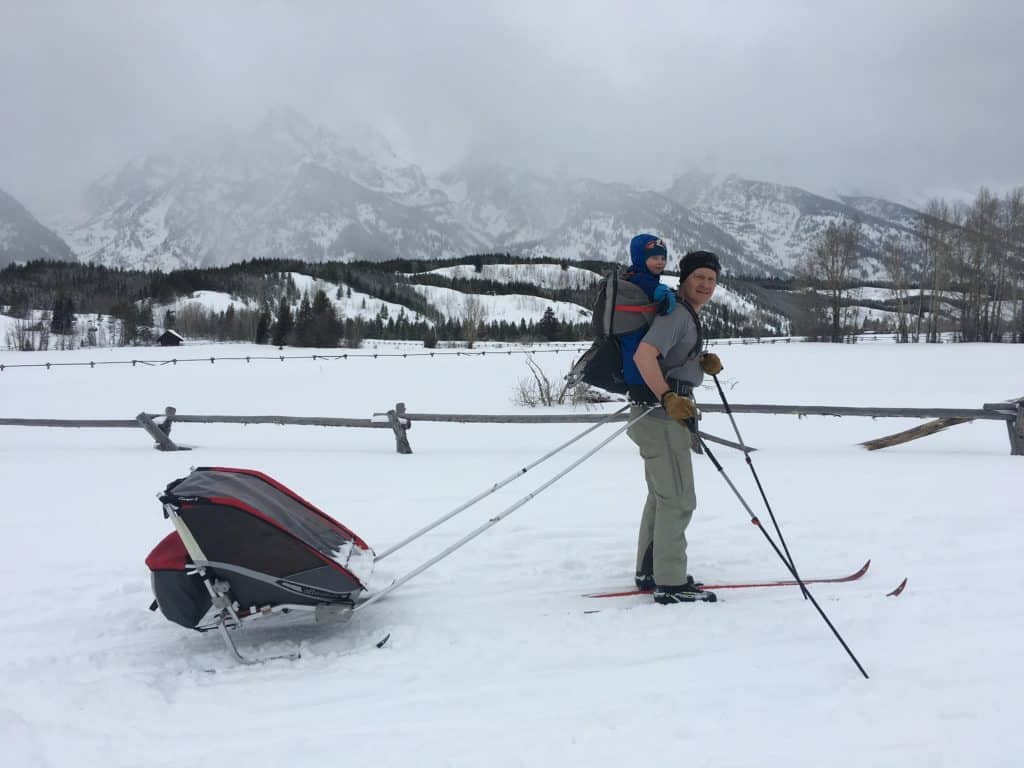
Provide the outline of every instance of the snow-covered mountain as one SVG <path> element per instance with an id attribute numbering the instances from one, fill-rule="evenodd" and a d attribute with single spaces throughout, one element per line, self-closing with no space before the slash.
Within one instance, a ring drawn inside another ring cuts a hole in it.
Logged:
<path id="1" fill-rule="evenodd" d="M 671 250 L 670 259 L 692 249 L 701 248 L 713 250 L 720 254 L 727 269 L 741 272 L 764 271 L 741 242 L 722 229 L 700 217 L 663 194 L 618 183 L 605 183 L 588 180 L 575 183 L 573 203 L 561 225 L 537 243 L 520 243 L 518 250 L 525 255 L 544 256 L 566 259 L 593 259 L 623 262 L 628 259 L 628 241 L 638 232 L 653 231 L 667 240 Z"/>
<path id="2" fill-rule="evenodd" d="M 22 205 L 12 196 L 0 189 L 0 268 L 12 263 L 43 259 L 69 261 L 75 258 L 68 245 L 55 233 L 43 225 Z"/>
<path id="3" fill-rule="evenodd" d="M 828 198 L 795 187 L 696 173 L 683 175 L 664 193 L 624 184 L 541 175 L 478 160 L 466 161 L 436 178 L 429 178 L 417 165 L 399 158 L 380 135 L 355 121 L 340 134 L 315 125 L 292 110 L 274 109 L 251 131 L 231 134 L 177 153 L 148 156 L 97 182 L 90 191 L 92 215 L 64 233 L 80 260 L 117 266 L 160 269 L 220 265 L 253 258 L 282 257 L 311 261 L 406 258 L 450 258 L 487 251 L 570 259 L 625 260 L 628 240 L 638 232 L 652 231 L 667 239 L 674 255 L 696 247 L 718 251 L 729 271 L 758 274 L 790 274 L 830 222 L 856 217 L 863 223 L 865 264 L 860 277 L 877 275 L 881 243 L 888 237 L 910 238 L 916 211 L 882 200 L 864 197 Z"/>
<path id="4" fill-rule="evenodd" d="M 854 219 L 860 221 L 863 238 L 862 258 L 858 271 L 858 277 L 869 278 L 881 275 L 882 244 L 888 239 L 895 238 L 905 243 L 913 242 L 913 224 L 920 214 L 904 206 L 871 197 L 843 197 L 833 199 L 814 194 L 800 188 L 744 179 L 734 175 L 720 177 L 693 171 L 678 177 L 667 192 L 669 197 L 692 210 L 694 214 L 716 225 L 739 240 L 756 262 L 784 273 L 792 273 L 814 246 L 816 240 L 829 224 Z"/>
<path id="5" fill-rule="evenodd" d="M 91 191 L 93 217 L 67 234 L 81 260 L 125 267 L 168 269 L 179 267 L 220 265 L 251 258 L 287 257 L 313 261 L 353 259 L 416 258 L 471 252 L 481 245 L 451 220 L 445 195 L 431 188 L 419 167 L 399 160 L 380 138 L 369 150 L 361 149 L 289 110 L 274 110 L 250 133 L 231 135 L 177 156 L 148 157 L 97 183 Z"/>

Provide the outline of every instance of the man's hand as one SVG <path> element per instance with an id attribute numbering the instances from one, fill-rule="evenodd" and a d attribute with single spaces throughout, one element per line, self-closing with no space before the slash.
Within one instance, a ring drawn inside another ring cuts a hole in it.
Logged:
<path id="1" fill-rule="evenodd" d="M 719 357 L 713 353 L 705 353 L 700 358 L 700 363 L 704 372 L 710 375 L 715 376 L 723 370 L 723 366 Z"/>
<path id="2" fill-rule="evenodd" d="M 668 315 L 674 310 L 676 303 L 676 298 L 673 292 L 667 286 L 659 284 L 654 290 L 652 294 L 653 300 L 658 304 L 657 311 L 659 315 Z"/>
<path id="3" fill-rule="evenodd" d="M 661 402 L 668 416 L 673 419 L 682 423 L 695 417 L 697 413 L 695 402 L 672 391 L 668 391 L 661 397 Z"/>

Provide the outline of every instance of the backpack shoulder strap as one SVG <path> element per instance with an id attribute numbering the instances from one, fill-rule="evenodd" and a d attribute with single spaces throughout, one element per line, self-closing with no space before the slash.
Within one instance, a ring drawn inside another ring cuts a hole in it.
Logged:
<path id="1" fill-rule="evenodd" d="M 601 330 L 603 336 L 609 336 L 614 326 L 614 314 L 615 314 L 618 295 L 618 268 L 614 265 L 608 272 L 605 277 L 605 284 L 603 290 L 602 325 Z"/>
<path id="2" fill-rule="evenodd" d="M 680 299 L 679 303 L 688 311 L 694 322 L 697 333 L 697 338 L 695 343 L 687 355 L 687 360 L 700 353 L 704 343 L 704 338 L 703 329 L 698 314 L 689 304 L 686 300 Z"/>

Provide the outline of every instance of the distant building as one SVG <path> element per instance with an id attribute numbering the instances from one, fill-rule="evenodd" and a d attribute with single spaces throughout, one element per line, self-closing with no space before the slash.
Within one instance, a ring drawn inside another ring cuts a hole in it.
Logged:
<path id="1" fill-rule="evenodd" d="M 184 337 L 173 330 L 167 330 L 157 338 L 157 343 L 162 346 L 178 346 L 184 341 Z"/>

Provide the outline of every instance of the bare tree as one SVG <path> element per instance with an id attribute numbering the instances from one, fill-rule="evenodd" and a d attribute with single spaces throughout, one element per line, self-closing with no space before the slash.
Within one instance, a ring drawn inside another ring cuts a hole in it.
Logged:
<path id="1" fill-rule="evenodd" d="M 897 341 L 904 343 L 909 341 L 908 293 L 909 275 L 909 262 L 907 250 L 897 238 L 890 238 L 883 243 L 883 264 L 893 287 L 894 297 L 896 304 L 896 325 Z"/>
<path id="2" fill-rule="evenodd" d="M 953 274 L 962 297 L 958 322 L 959 338 L 963 341 L 998 341 L 1003 339 L 1007 321 L 1014 323 L 1019 309 L 1022 275 L 1022 248 L 1020 236 L 1024 192 L 1017 190 L 1000 199 L 983 186 L 971 206 L 958 209 L 954 215 L 955 222 L 963 225 L 953 241 L 951 264 Z"/>
<path id="3" fill-rule="evenodd" d="M 1000 270 L 1001 277 L 995 297 L 995 318 L 999 324 L 998 333 L 1002 337 L 1004 318 L 1008 321 L 1012 341 L 1023 341 L 1024 323 L 1024 186 L 1010 191 L 1001 199 L 997 221 L 1001 242 L 999 248 Z"/>
<path id="4" fill-rule="evenodd" d="M 944 310 L 945 294 L 948 288 L 950 277 L 950 266 L 955 226 L 953 219 L 953 211 L 945 200 L 933 199 L 928 202 L 923 215 L 918 221 L 916 232 L 923 251 L 922 256 L 924 274 L 921 284 L 920 299 L 924 307 L 924 286 L 929 284 L 928 309 L 928 319 L 925 331 L 925 337 L 928 342 L 935 343 L 940 340 L 941 320 Z"/>
<path id="5" fill-rule="evenodd" d="M 1012 318 L 1013 340 L 1019 343 L 1024 343 L 1024 187 L 1017 187 L 1004 197 L 1004 213 L 1003 220 L 1007 243 L 1011 289 L 1009 299 L 1012 304 L 1011 314 Z"/>
<path id="6" fill-rule="evenodd" d="M 838 223 L 832 222 L 821 235 L 814 249 L 808 256 L 803 266 L 803 275 L 812 287 L 823 292 L 825 296 L 825 310 L 827 317 L 828 334 L 830 341 L 837 342 L 842 340 L 844 330 L 848 327 L 849 319 L 845 299 L 852 273 L 858 258 L 858 251 L 862 237 L 861 227 L 859 221 L 844 220 Z"/>
<path id="7" fill-rule="evenodd" d="M 32 351 L 35 347 L 34 345 L 35 337 L 30 319 L 22 318 L 16 318 L 13 323 L 8 326 L 6 334 L 6 344 L 9 349 L 19 351 Z"/>
<path id="8" fill-rule="evenodd" d="M 563 383 L 559 385 L 554 384 L 549 377 L 534 359 L 532 355 L 528 355 L 526 361 L 532 378 L 519 379 L 512 399 L 516 404 L 531 407 L 561 405 L 568 399 L 573 405 L 583 405 L 587 407 L 596 404 L 610 401 L 611 397 L 602 390 L 596 389 L 581 381 L 570 386 L 568 376 L 563 377 Z"/>
<path id="9" fill-rule="evenodd" d="M 38 342 L 35 347 L 41 351 L 47 351 L 50 347 L 51 325 L 51 315 L 47 310 L 41 314 L 41 318 L 35 325 L 38 336 Z"/>
<path id="10" fill-rule="evenodd" d="M 463 336 L 467 344 L 468 348 L 472 349 L 479 335 L 486 317 L 486 311 L 482 301 L 477 295 L 467 294 L 463 302 L 462 324 Z"/>

